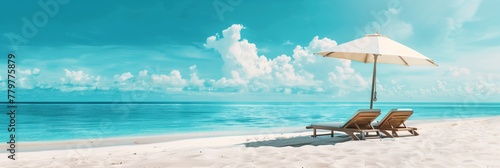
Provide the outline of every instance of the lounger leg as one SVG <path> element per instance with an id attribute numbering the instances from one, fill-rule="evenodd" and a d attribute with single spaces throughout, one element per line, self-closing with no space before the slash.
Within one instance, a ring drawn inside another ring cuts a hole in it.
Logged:
<path id="1" fill-rule="evenodd" d="M 390 133 L 385 130 L 379 130 L 388 137 L 394 138 L 393 137 Z"/>
<path id="2" fill-rule="evenodd" d="M 366 132 L 362 131 L 360 133 L 360 138 L 361 140 L 365 140 L 365 133 Z"/>
<path id="3" fill-rule="evenodd" d="M 409 130 L 409 131 L 412 135 L 416 136 L 420 135 L 414 130 Z"/>
<path id="4" fill-rule="evenodd" d="M 316 129 L 313 129 L 313 136 L 311 136 L 315 138 L 317 136 Z"/>
<path id="5" fill-rule="evenodd" d="M 354 132 L 344 132 L 347 134 L 350 136 L 352 136 L 350 137 L 354 140 L 360 140 L 357 136 L 352 133 Z"/>
<path id="6" fill-rule="evenodd" d="M 393 130 L 392 133 L 394 137 L 399 137 L 397 133 L 395 133 L 397 132 Z"/>
<path id="7" fill-rule="evenodd" d="M 334 136 L 334 131 L 332 129 L 331 134 L 332 139 Z"/>

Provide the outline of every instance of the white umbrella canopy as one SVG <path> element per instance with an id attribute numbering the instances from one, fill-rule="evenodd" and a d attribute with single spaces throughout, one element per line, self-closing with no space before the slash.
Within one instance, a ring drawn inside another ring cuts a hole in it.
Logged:
<path id="1" fill-rule="evenodd" d="M 371 63 L 375 62 L 375 55 L 378 55 L 377 63 L 397 64 L 409 66 L 416 65 L 432 65 L 437 66 L 432 60 L 418 52 L 406 46 L 386 37 L 379 34 L 369 34 L 364 37 L 339 45 L 333 48 L 332 51 L 321 52 L 316 53 L 325 57 L 332 57 L 352 60 L 367 63 Z"/>
<path id="2" fill-rule="evenodd" d="M 414 50 L 404 45 L 390 39 L 377 33 L 378 34 L 370 34 L 358 39 L 336 46 L 330 51 L 316 53 L 325 57 L 329 57 L 345 59 L 368 63 L 374 63 L 374 67 L 372 81 L 372 89 L 370 103 L 370 110 L 373 106 L 373 100 L 376 99 L 376 95 L 374 96 L 375 91 L 376 65 L 379 63 L 396 64 L 408 66 L 419 65 L 426 65 L 437 66 L 434 61 Z"/>

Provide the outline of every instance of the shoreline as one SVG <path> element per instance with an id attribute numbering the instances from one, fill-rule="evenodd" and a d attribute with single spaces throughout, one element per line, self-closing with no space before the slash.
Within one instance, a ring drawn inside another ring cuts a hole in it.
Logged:
<path id="1" fill-rule="evenodd" d="M 299 127 L 262 128 L 243 129 L 239 131 L 205 131 L 181 133 L 163 134 L 137 136 L 103 137 L 104 138 L 84 139 L 58 140 L 40 141 L 30 141 L 17 143 L 19 153 L 20 152 L 29 152 L 55 150 L 62 150 L 70 148 L 73 146 L 81 146 L 87 148 L 94 148 L 118 146 L 123 146 L 143 144 L 149 144 L 187 140 L 192 139 L 215 138 L 239 136 L 253 136 L 263 134 L 267 135 L 276 134 L 287 134 L 308 133 L 312 130 L 305 129 L 306 125 Z M 500 116 L 491 116 L 487 117 L 457 118 L 433 119 L 425 119 L 407 120 L 407 126 L 417 126 L 423 124 L 471 120 L 500 119 Z M 7 148 L 7 144 L 1 144 L 0 148 Z M 1 153 L 6 153 L 3 149 Z"/>
<path id="2" fill-rule="evenodd" d="M 82 139 L 60 140 L 40 141 L 18 142 L 17 145 L 19 151 L 24 152 L 46 151 L 51 150 L 60 150 L 67 149 L 68 146 L 73 146 L 77 145 L 94 148 L 118 146 L 136 145 L 143 144 L 152 144 L 157 143 L 179 141 L 192 139 L 215 138 L 237 136 L 249 136 L 261 134 L 274 134 L 297 133 L 309 132 L 311 130 L 306 130 L 304 125 L 303 130 L 296 127 L 270 128 L 248 129 L 244 131 L 218 131 L 196 132 L 165 134 L 141 136 L 132 136 L 110 137 L 90 139 Z M 0 147 L 7 148 L 6 144 L 2 144 Z M 280 132 L 278 133 L 268 130 L 277 130 Z M 5 151 L 0 152 L 0 153 L 4 153 Z"/>

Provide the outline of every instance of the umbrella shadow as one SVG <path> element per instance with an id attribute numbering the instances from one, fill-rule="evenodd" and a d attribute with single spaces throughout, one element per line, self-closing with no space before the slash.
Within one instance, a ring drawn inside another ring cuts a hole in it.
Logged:
<path id="1" fill-rule="evenodd" d="M 247 147 L 266 147 L 264 146 L 271 147 L 298 147 L 310 145 L 312 146 L 329 145 L 334 145 L 338 143 L 346 142 L 351 140 L 353 139 L 346 135 L 339 134 L 338 137 L 336 134 L 334 138 L 323 136 L 325 137 L 318 137 L 314 138 L 310 136 L 302 136 L 283 138 L 278 138 L 271 140 L 256 141 L 252 142 L 242 143 Z"/>

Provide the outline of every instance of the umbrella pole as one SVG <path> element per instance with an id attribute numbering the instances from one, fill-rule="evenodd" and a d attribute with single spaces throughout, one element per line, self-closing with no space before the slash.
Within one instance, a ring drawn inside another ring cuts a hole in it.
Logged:
<path id="1" fill-rule="evenodd" d="M 374 54 L 374 66 L 373 70 L 372 83 L 371 94 L 370 105 L 370 109 L 374 108 L 373 107 L 374 93 L 375 86 L 376 72 L 377 59 L 379 55 L 378 54 Z"/>

